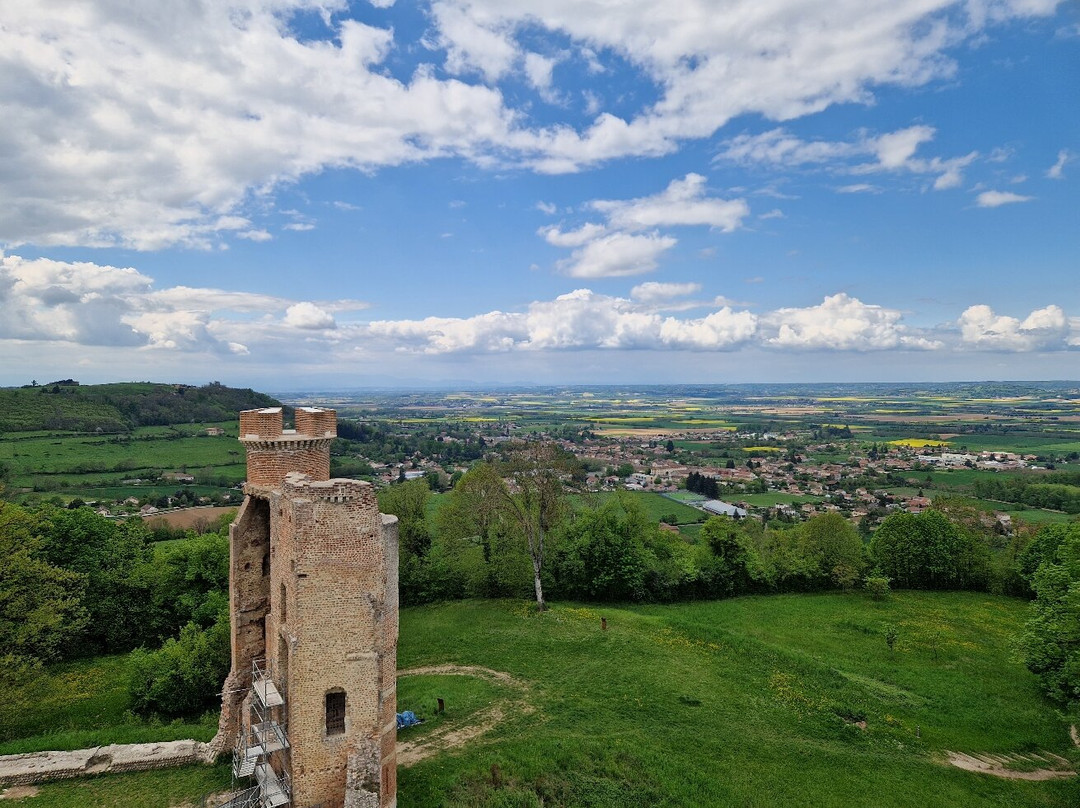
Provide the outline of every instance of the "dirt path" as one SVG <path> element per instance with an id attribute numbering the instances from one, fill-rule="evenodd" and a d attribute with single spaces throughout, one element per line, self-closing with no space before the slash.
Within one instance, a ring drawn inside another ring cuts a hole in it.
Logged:
<path id="1" fill-rule="evenodd" d="M 982 773 L 1006 779 L 1041 781 L 1072 777 L 1078 775 L 1068 760 L 1055 754 L 1044 751 L 1022 755 L 1000 754 L 996 755 L 984 754 L 978 756 L 955 752 L 947 752 L 949 763 L 954 766 L 969 771 Z M 1038 765 L 1041 767 L 1028 770 L 1008 768 L 1009 764 Z"/>
<path id="2" fill-rule="evenodd" d="M 398 677 L 417 675 L 452 675 L 471 676 L 514 688 L 519 695 L 499 700 L 473 715 L 467 725 L 442 727 L 414 741 L 399 742 L 397 746 L 397 761 L 400 766 L 408 767 L 444 750 L 460 747 L 491 730 L 510 713 L 527 714 L 536 709 L 526 699 L 528 685 L 504 672 L 476 666 L 447 665 L 421 667 L 398 671 Z"/>

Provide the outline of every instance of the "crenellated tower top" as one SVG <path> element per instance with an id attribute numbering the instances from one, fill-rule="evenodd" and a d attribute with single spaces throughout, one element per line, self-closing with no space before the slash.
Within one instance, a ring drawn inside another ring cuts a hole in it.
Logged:
<path id="1" fill-rule="evenodd" d="M 313 407 L 298 407 L 295 412 L 295 429 L 287 430 L 283 428 L 283 413 L 281 407 L 271 407 L 240 412 L 240 440 L 247 448 L 247 480 L 250 485 L 266 488 L 279 489 L 288 473 L 297 472 L 307 475 L 313 481 L 325 481 L 329 479 L 330 467 L 330 446 L 336 435 L 336 414 L 335 410 Z"/>

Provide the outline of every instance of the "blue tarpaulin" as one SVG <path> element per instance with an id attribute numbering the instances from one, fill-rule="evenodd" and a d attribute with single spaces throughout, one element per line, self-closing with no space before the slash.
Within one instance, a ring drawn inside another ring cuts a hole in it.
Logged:
<path id="1" fill-rule="evenodd" d="M 411 726 L 420 724 L 423 722 L 411 711 L 404 711 L 396 715 L 397 729 L 402 729 Z"/>

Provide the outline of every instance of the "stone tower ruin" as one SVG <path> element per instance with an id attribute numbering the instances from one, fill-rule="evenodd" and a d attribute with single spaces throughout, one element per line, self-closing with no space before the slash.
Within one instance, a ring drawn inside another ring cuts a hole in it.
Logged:
<path id="1" fill-rule="evenodd" d="M 373 487 L 367 482 L 329 478 L 330 445 L 337 433 L 334 410 L 306 407 L 295 410 L 295 430 L 284 430 L 282 408 L 250 410 L 240 413 L 240 438 L 247 451 L 247 479 L 244 502 L 230 530 L 231 671 L 224 689 L 218 748 L 233 747 L 234 776 L 256 780 L 232 800 L 236 806 L 315 808 L 385 808 L 396 805 L 396 654 L 398 630 L 398 541 L 396 516 L 380 515 Z"/>

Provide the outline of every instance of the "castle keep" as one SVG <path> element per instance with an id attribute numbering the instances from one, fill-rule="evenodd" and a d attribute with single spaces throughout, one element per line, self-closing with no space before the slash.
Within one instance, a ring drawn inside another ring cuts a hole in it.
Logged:
<path id="1" fill-rule="evenodd" d="M 246 498 L 230 530 L 230 591 L 232 668 L 224 690 L 219 739 L 233 743 L 234 775 L 254 778 L 256 783 L 233 799 L 236 806 L 316 808 L 385 808 L 396 805 L 396 653 L 398 630 L 398 542 L 396 517 L 380 514 L 372 485 L 360 481 L 329 478 L 330 445 L 336 434 L 336 412 L 325 408 L 297 408 L 294 429 L 285 431 L 280 407 L 241 412 L 240 437 L 247 451 Z"/>

